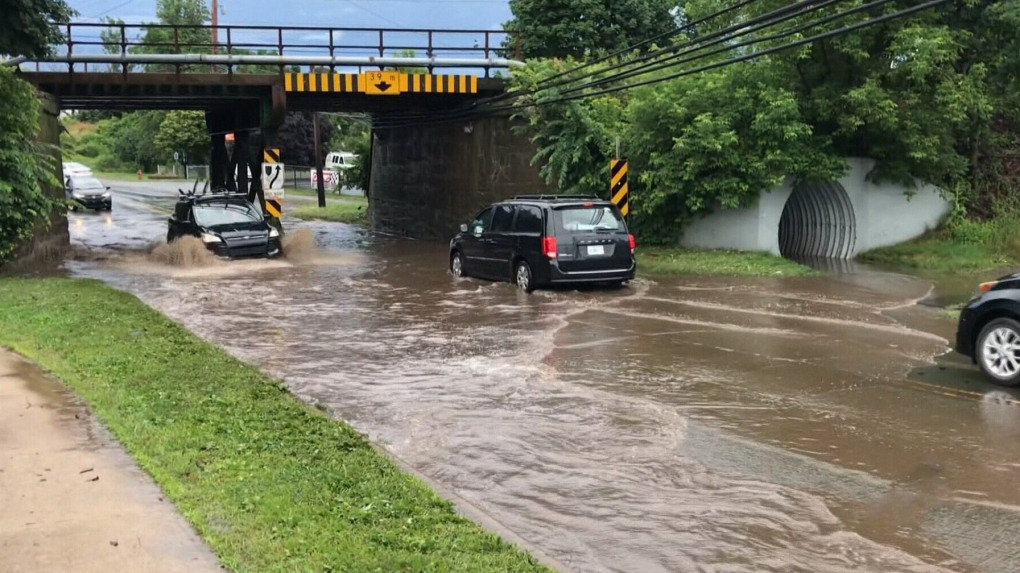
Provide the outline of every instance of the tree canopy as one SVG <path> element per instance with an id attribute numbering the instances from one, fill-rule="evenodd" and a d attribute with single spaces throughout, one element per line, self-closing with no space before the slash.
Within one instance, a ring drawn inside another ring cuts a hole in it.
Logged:
<path id="1" fill-rule="evenodd" d="M 67 22 L 78 13 L 62 0 L 0 0 L 0 45 L 0 55 L 38 57 L 51 53 L 53 44 L 59 43 L 63 38 L 61 31 L 54 23 Z"/>
<path id="2" fill-rule="evenodd" d="M 576 60 L 535 59 L 515 75 L 515 89 L 538 90 L 523 98 L 522 114 L 529 118 L 545 180 L 562 190 L 608 195 L 608 164 L 619 136 L 631 165 L 631 201 L 634 220 L 647 240 L 674 241 L 686 220 L 715 209 L 746 205 L 789 175 L 800 181 L 837 177 L 845 168 L 844 157 L 868 157 L 879 161 L 871 178 L 912 184 L 917 179 L 933 183 L 967 200 L 981 194 L 987 159 L 995 155 L 995 122 L 1015 122 L 1019 108 L 1016 93 L 1019 0 L 988 2 L 962 0 L 944 7 L 752 60 L 671 78 L 666 76 L 788 42 L 789 38 L 768 40 L 766 35 L 849 8 L 843 5 L 756 33 L 761 43 L 709 57 L 688 53 L 671 67 L 640 76 L 596 85 L 592 81 L 626 69 L 626 59 L 591 67 L 582 79 L 566 86 L 543 89 L 542 79 L 581 63 Z M 762 0 L 697 28 L 696 32 L 703 35 L 784 5 L 780 0 Z M 715 0 L 695 0 L 685 5 L 686 16 L 693 20 L 720 9 Z M 860 13 L 804 33 L 802 37 L 873 18 L 874 14 Z M 599 90 L 651 79 L 663 81 L 610 93 Z M 880 9 L 888 13 L 911 6 L 911 0 L 899 0 Z M 587 97 L 570 101 L 560 99 L 570 87 Z"/>
<path id="3" fill-rule="evenodd" d="M 519 34 L 521 58 L 582 57 L 589 55 L 614 51 L 637 43 L 647 38 L 667 34 L 678 29 L 677 0 L 509 0 L 513 18 L 504 24 L 504 29 Z M 505 47 L 513 47 L 511 40 Z"/>

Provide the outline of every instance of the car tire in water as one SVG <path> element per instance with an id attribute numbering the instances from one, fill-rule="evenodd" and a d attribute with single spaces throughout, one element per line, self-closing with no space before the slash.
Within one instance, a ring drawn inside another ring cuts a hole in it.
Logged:
<path id="1" fill-rule="evenodd" d="M 978 337 L 975 349 L 978 364 L 982 371 L 995 383 L 1005 386 L 1015 386 L 1020 385 L 1020 322 L 1010 318 L 998 318 L 988 323 L 982 330 Z"/>
<path id="2" fill-rule="evenodd" d="M 466 276 L 463 269 L 463 257 L 459 251 L 455 251 L 451 254 L 450 261 L 450 270 L 454 277 L 458 278 L 462 278 Z"/>
<path id="3" fill-rule="evenodd" d="M 534 278 L 530 267 L 526 261 L 518 261 L 514 268 L 514 282 L 518 288 L 527 293 L 533 292 L 535 287 L 534 282 Z"/>

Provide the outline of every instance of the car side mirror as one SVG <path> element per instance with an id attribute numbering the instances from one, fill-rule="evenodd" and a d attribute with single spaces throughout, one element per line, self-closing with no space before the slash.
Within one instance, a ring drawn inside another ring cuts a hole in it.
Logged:
<path id="1" fill-rule="evenodd" d="M 462 224 L 459 226 L 460 232 L 464 233 L 468 232 L 468 225 L 466 224 Z"/>
<path id="2" fill-rule="evenodd" d="M 110 186 L 106 186 L 106 190 L 111 190 L 111 187 Z"/>

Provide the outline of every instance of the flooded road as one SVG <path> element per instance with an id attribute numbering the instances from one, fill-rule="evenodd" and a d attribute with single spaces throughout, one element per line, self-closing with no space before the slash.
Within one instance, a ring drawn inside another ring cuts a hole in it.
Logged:
<path id="1" fill-rule="evenodd" d="M 747 571 L 822 572 L 1020 571 L 1020 396 L 986 383 L 969 363 L 946 353 L 956 324 L 916 302 L 931 296 L 931 284 L 910 277 L 861 269 L 831 277 L 758 280 L 643 278 L 623 290 L 520 293 L 511 286 L 449 276 L 444 246 L 372 236 L 342 225 L 285 221 L 292 237 L 299 228 L 310 230 L 320 249 L 293 249 L 290 261 L 218 263 L 197 267 L 172 267 L 147 259 L 145 246 L 164 239 L 173 186 L 115 183 L 113 214 L 71 214 L 72 239 L 87 255 L 67 264 L 74 274 L 98 278 L 136 295 L 205 338 L 280 377 L 303 399 L 323 404 L 423 474 L 475 504 L 498 522 L 570 567 L 583 572 Z"/>

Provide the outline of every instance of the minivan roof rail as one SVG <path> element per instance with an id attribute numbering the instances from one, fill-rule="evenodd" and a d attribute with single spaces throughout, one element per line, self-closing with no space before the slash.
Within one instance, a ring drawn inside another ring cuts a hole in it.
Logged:
<path id="1" fill-rule="evenodd" d="M 513 197 L 514 200 L 541 200 L 546 201 L 569 200 L 584 200 L 603 201 L 603 199 L 599 197 L 591 195 L 518 195 Z"/>

